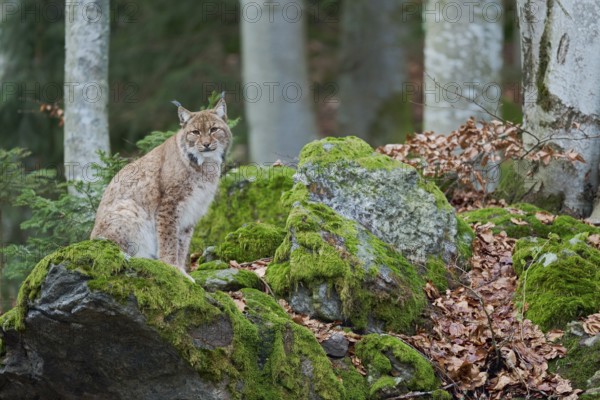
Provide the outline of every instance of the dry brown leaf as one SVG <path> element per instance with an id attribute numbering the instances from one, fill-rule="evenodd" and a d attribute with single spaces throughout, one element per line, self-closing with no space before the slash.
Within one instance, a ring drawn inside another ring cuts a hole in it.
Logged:
<path id="1" fill-rule="evenodd" d="M 589 315 L 583 322 L 583 328 L 585 332 L 589 335 L 596 335 L 600 333 L 600 313 L 596 313 L 596 314 Z"/>
<path id="2" fill-rule="evenodd" d="M 514 223 L 516 225 L 522 226 L 527 225 L 529 225 L 528 222 L 515 218 L 511 218 L 510 221 Z"/>
<path id="3" fill-rule="evenodd" d="M 545 212 L 536 212 L 534 217 L 544 224 L 551 224 L 554 222 L 555 216 L 549 213 Z"/>

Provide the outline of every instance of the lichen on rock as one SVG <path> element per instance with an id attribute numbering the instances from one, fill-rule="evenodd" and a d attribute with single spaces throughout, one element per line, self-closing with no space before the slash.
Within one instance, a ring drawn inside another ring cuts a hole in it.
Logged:
<path id="1" fill-rule="evenodd" d="M 457 225 L 455 213 L 441 192 L 433 183 L 423 180 L 414 168 L 376 152 L 366 143 L 357 137 L 340 138 L 328 138 L 310 143 L 303 148 L 294 180 L 306 186 L 309 192 L 309 199 L 326 205 L 342 216 L 360 224 L 381 240 L 393 246 L 412 262 L 425 263 L 429 256 L 439 256 L 447 263 L 454 261 L 458 257 L 457 240 Z"/>
<path id="2" fill-rule="evenodd" d="M 563 239 L 552 233 L 548 239 L 534 238 L 523 238 L 517 242 L 513 256 L 513 266 L 519 278 L 519 283 L 515 298 L 517 305 L 521 307 L 527 305 L 525 316 L 545 330 L 556 328 L 562 329 L 570 321 L 597 312 L 600 307 L 600 252 L 586 242 L 587 233 L 583 232 L 568 239 Z"/>

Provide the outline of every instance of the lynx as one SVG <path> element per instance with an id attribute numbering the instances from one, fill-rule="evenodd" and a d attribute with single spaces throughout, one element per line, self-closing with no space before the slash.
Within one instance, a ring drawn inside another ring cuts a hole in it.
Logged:
<path id="1" fill-rule="evenodd" d="M 181 127 L 176 134 L 141 158 L 127 165 L 114 177 L 105 190 L 97 212 L 91 238 L 103 238 L 116 242 L 128 255 L 146 258 L 159 259 L 178 268 L 184 275 L 193 280 L 186 272 L 189 247 L 194 227 L 207 210 L 215 195 L 224 158 L 232 139 L 231 132 L 227 124 L 226 103 L 222 97 L 213 109 L 196 112 L 189 111 L 176 102 Z"/>

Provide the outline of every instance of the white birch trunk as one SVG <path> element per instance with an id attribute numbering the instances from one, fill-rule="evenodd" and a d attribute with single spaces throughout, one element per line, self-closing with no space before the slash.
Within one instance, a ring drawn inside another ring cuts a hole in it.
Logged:
<path id="1" fill-rule="evenodd" d="M 498 107 L 501 95 L 500 72 L 503 62 L 502 55 L 503 33 L 503 9 L 501 0 L 427 0 L 423 14 L 426 36 L 425 42 L 424 111 L 424 130 L 446 135 L 457 129 L 471 116 L 481 120 L 489 120 L 493 118 L 474 103 L 476 103 L 498 116 Z M 454 94 L 456 92 L 470 100 L 466 100 Z"/>
<path id="2" fill-rule="evenodd" d="M 302 0 L 283 0 L 276 2 L 258 2 L 247 0 L 241 0 L 241 22 L 243 78 L 244 82 L 242 94 L 244 98 L 249 130 L 250 159 L 254 162 L 268 164 L 280 159 L 290 161 L 297 157 L 303 145 L 317 138 L 317 131 L 310 86 L 308 78 L 305 39 L 306 32 L 305 25 L 306 12 Z"/>
<path id="3" fill-rule="evenodd" d="M 91 0 L 84 2 L 66 2 L 65 23 L 65 44 L 66 50 L 64 100 L 65 105 L 64 150 L 65 173 L 68 180 L 84 180 L 94 179 L 93 171 L 89 166 L 100 161 L 96 150 L 110 151 L 108 121 L 108 101 L 109 97 L 108 74 L 108 59 L 110 23 L 109 0 Z"/>
<path id="4" fill-rule="evenodd" d="M 524 139 L 528 147 L 534 146 L 538 140 L 549 140 L 556 148 L 564 150 L 573 149 L 585 158 L 586 163 L 553 162 L 547 167 L 540 167 L 527 182 L 533 200 L 538 203 L 551 202 L 556 205 L 557 211 L 580 217 L 589 216 L 592 211 L 594 197 L 598 188 L 598 171 L 600 160 L 600 99 L 600 5 L 596 0 L 565 1 L 548 0 L 518 0 L 524 77 L 524 125 L 537 139 L 524 133 Z M 598 205 L 594 214 L 595 221 L 600 222 L 600 212 Z"/>
<path id="5" fill-rule="evenodd" d="M 402 112 L 402 108 L 408 108 L 408 101 L 403 95 L 407 82 L 407 64 L 405 48 L 409 39 L 411 19 L 418 19 L 404 0 L 346 0 L 343 4 L 341 29 L 342 34 L 341 69 L 339 81 L 339 90 L 340 106 L 338 112 L 338 120 L 341 133 L 345 135 L 356 135 L 375 145 L 401 142 L 408 128 L 401 126 L 402 118 L 408 112 Z"/>

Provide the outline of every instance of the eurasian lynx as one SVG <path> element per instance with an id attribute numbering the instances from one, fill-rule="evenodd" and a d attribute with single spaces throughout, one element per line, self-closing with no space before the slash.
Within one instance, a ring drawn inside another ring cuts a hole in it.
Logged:
<path id="1" fill-rule="evenodd" d="M 172 137 L 136 161 L 125 166 L 113 179 L 106 188 L 99 206 L 91 238 L 104 238 L 115 242 L 128 254 L 138 257 L 159 259 L 176 267 L 189 278 L 185 268 L 193 230 L 200 217 L 206 213 L 216 191 L 224 158 L 232 138 L 231 132 L 227 124 L 226 105 L 223 97 L 213 109 L 196 112 L 190 112 L 177 103 L 181 129 Z"/>

